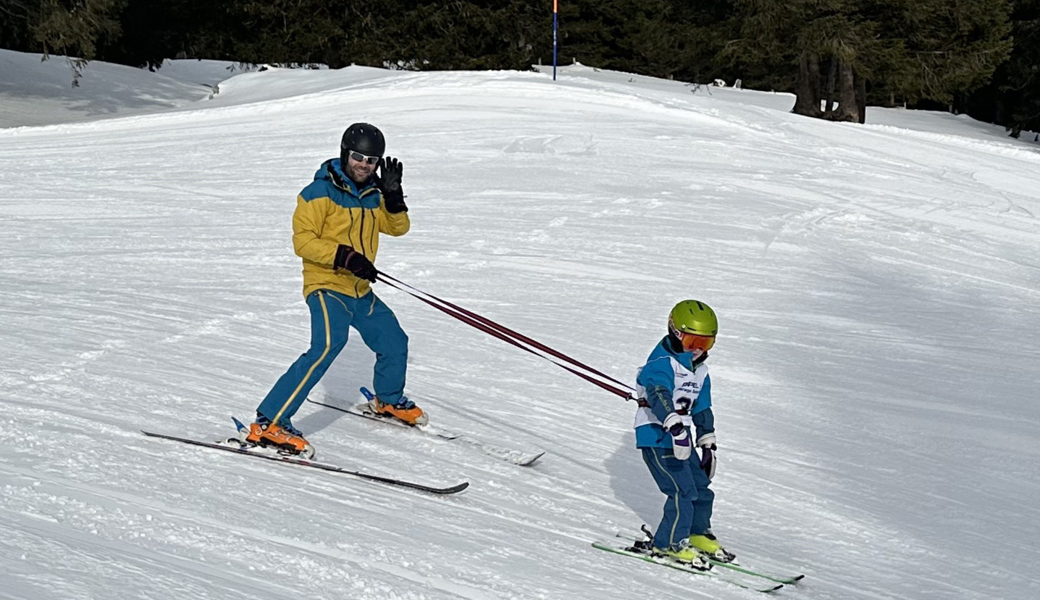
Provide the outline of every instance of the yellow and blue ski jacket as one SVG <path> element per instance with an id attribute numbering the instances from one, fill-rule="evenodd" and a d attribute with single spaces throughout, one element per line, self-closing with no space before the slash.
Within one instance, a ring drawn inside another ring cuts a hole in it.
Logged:
<path id="1" fill-rule="evenodd" d="M 318 289 L 328 289 L 356 298 L 364 297 L 370 290 L 369 282 L 355 276 L 345 269 L 335 269 L 333 263 L 340 244 L 348 245 L 374 263 L 379 245 L 379 234 L 383 233 L 397 237 L 409 232 L 410 222 L 407 212 L 391 213 L 386 211 L 382 194 L 372 181 L 360 186 L 344 174 L 339 159 L 326 160 L 314 175 L 314 180 L 300 192 L 293 218 L 293 243 L 296 254 L 303 259 L 303 293 L 305 298 Z"/>

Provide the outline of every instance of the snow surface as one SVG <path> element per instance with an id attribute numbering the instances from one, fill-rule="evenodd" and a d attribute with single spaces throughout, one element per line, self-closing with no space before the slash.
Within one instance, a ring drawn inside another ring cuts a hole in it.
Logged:
<path id="1" fill-rule="evenodd" d="M 780 597 L 812 599 L 1030 599 L 1040 597 L 1040 411 L 1035 394 L 1040 351 L 1040 145 L 1006 138 L 1000 128 L 949 115 L 870 108 L 865 127 L 791 116 L 789 95 L 703 88 L 575 66 L 561 69 L 557 83 L 543 72 L 265 71 L 233 76 L 213 96 L 188 65 L 171 76 L 92 62 L 76 91 L 56 85 L 55 63 L 3 51 L 1 62 L 0 164 L 0 598 L 356 598 L 363 599 L 754 598 L 758 594 L 594 550 L 589 542 L 658 521 L 663 501 L 633 446 L 632 405 L 386 287 L 377 287 L 411 336 L 409 389 L 438 425 L 502 447 L 549 452 L 536 466 L 522 469 L 473 449 L 305 404 L 295 420 L 327 462 L 428 483 L 472 482 L 460 496 L 442 497 L 145 438 L 140 428 L 213 440 L 231 433 L 230 414 L 245 418 L 308 341 L 308 322 L 290 224 L 296 195 L 353 120 L 374 122 L 387 134 L 389 153 L 402 158 L 413 229 L 406 237 L 384 240 L 377 265 L 396 277 L 515 328 L 625 381 L 663 335 L 667 311 L 680 298 L 699 297 L 719 311 L 722 332 L 711 362 L 720 448 L 715 530 L 732 550 L 806 572 L 806 582 L 779 591 Z M 354 338 L 314 396 L 347 405 L 370 380 L 371 354 Z"/>

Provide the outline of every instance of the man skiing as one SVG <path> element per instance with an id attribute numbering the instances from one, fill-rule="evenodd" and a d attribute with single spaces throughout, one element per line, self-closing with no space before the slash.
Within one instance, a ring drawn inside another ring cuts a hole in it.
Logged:
<path id="1" fill-rule="evenodd" d="M 404 395 L 408 339 L 393 312 L 371 291 L 370 282 L 375 282 L 378 272 L 373 263 L 378 249 L 380 232 L 397 237 L 409 232 L 410 222 L 401 185 L 403 165 L 392 157 L 383 158 L 386 142 L 380 129 L 366 123 L 354 123 L 342 135 L 339 158 L 327 159 L 315 173 L 314 180 L 300 192 L 293 218 L 293 245 L 303 264 L 303 293 L 311 315 L 311 345 L 277 382 L 257 408 L 257 416 L 244 439 L 248 442 L 278 447 L 313 458 L 314 449 L 290 420 L 347 342 L 350 326 L 357 330 L 368 347 L 376 353 L 373 382 L 376 397 L 370 404 L 371 410 L 414 425 L 426 424 L 427 415 Z"/>
<path id="2" fill-rule="evenodd" d="M 732 561 L 735 556 L 722 548 L 710 530 L 714 495 L 709 485 L 714 472 L 716 443 L 713 413 L 711 407 L 711 384 L 705 360 L 714 344 L 718 328 L 717 317 L 708 304 L 695 300 L 683 300 L 672 309 L 668 323 L 668 333 L 654 349 L 637 375 L 637 391 L 640 406 L 635 417 L 636 444 L 660 491 L 668 496 L 662 520 L 653 537 L 653 552 L 689 563 L 698 568 L 708 568 L 707 556 L 725 562 Z M 694 446 L 698 449 L 699 460 L 692 460 Z M 691 436 L 691 426 L 696 436 Z"/>

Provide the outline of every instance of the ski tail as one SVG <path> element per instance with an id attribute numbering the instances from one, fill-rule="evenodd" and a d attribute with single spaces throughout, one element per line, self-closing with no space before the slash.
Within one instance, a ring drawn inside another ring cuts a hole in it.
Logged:
<path id="1" fill-rule="evenodd" d="M 408 429 L 444 440 L 468 446 L 489 456 L 509 462 L 522 467 L 530 467 L 540 460 L 547 453 L 543 450 L 538 450 L 526 452 L 499 446 L 474 439 L 467 435 L 443 430 L 430 425 L 416 426 L 406 424 L 396 419 L 364 411 L 365 403 L 350 407 L 343 407 L 308 398 L 308 402 L 344 413 L 401 428 Z M 361 392 L 367 398 L 372 398 L 371 392 L 365 388 L 361 388 Z"/>

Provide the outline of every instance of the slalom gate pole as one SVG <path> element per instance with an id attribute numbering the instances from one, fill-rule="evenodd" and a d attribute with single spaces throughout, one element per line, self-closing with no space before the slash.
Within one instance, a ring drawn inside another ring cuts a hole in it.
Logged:
<path id="1" fill-rule="evenodd" d="M 557 75 L 557 60 L 558 38 L 558 0 L 553 0 L 553 81 L 556 81 Z"/>
<path id="2" fill-rule="evenodd" d="M 540 357 L 603 389 L 627 400 L 634 399 L 634 390 L 629 386 L 591 367 L 556 350 L 487 318 L 407 284 L 381 271 L 376 279 L 390 286 L 406 293 L 435 308 L 473 327 L 514 346 Z"/>

